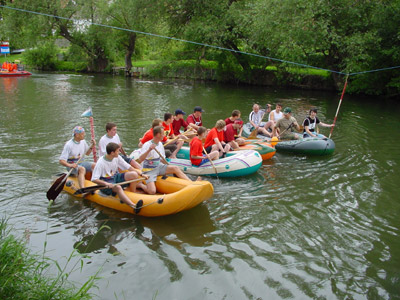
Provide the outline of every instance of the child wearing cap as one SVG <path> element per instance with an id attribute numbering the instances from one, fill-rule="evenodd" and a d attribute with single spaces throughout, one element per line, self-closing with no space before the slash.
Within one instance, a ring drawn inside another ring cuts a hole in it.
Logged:
<path id="1" fill-rule="evenodd" d="M 188 125 L 197 130 L 199 127 L 203 125 L 201 115 L 202 117 L 202 112 L 204 112 L 200 106 L 196 106 L 193 113 L 187 117 L 186 121 Z"/>
<path id="2" fill-rule="evenodd" d="M 83 127 L 79 126 L 75 126 L 72 133 L 73 138 L 66 142 L 63 149 L 62 153 L 59 158 L 59 163 L 64 166 L 69 170 L 72 168 L 77 169 L 70 173 L 73 174 L 78 174 L 78 181 L 80 188 L 85 188 L 85 173 L 93 170 L 95 163 L 91 163 L 83 161 L 80 161 L 83 156 L 89 155 L 95 144 L 94 140 L 91 141 L 91 146 L 88 145 L 84 138 L 85 136 L 85 131 Z"/>
<path id="3" fill-rule="evenodd" d="M 183 127 L 186 132 L 188 125 L 186 121 L 185 121 L 183 117 L 186 113 L 180 109 L 178 109 L 175 111 L 175 115 L 172 122 L 173 132 L 175 135 L 179 135 L 181 127 Z"/>

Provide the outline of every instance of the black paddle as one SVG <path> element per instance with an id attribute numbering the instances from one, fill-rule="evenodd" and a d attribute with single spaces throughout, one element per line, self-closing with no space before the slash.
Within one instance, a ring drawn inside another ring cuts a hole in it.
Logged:
<path id="1" fill-rule="evenodd" d="M 62 174 L 52 185 L 49 189 L 46 194 L 48 200 L 55 200 L 63 189 L 66 181 L 69 176 L 74 169 L 75 168 L 71 168 L 68 173 Z M 77 166 L 79 162 L 83 159 L 84 155 L 76 162 Z"/>

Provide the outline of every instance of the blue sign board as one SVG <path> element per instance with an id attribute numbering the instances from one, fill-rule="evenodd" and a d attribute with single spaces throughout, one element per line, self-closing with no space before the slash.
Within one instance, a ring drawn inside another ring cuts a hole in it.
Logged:
<path id="1" fill-rule="evenodd" d="M 7 47 L 2 46 L 1 48 L 0 46 L 0 53 L 3 54 L 10 54 L 10 49 L 11 48 Z"/>

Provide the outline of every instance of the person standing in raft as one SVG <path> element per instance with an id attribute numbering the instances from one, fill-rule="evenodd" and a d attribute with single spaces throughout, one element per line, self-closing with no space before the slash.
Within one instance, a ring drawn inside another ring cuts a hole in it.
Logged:
<path id="1" fill-rule="evenodd" d="M 141 169 L 141 166 L 134 160 L 127 156 L 124 150 L 123 150 L 121 141 L 117 132 L 117 128 L 116 124 L 112 123 L 107 123 L 105 128 L 107 133 L 103 136 L 102 136 L 99 142 L 99 155 L 100 157 L 105 155 L 106 153 L 106 146 L 111 142 L 118 144 L 120 147 L 120 154 L 122 158 L 134 168 L 139 169 Z"/>
<path id="2" fill-rule="evenodd" d="M 106 185 L 108 188 L 100 190 L 102 193 L 113 196 L 118 195 L 121 201 L 122 201 L 135 210 L 136 206 L 124 192 L 122 185 L 114 185 L 117 183 L 136 179 L 142 176 L 146 178 L 149 178 L 140 171 L 136 170 L 120 156 L 120 146 L 113 142 L 109 142 L 106 147 L 106 154 L 100 157 L 93 171 L 91 181 L 100 185 Z M 136 192 L 136 187 L 145 188 L 145 185 L 141 182 L 133 182 L 129 184 L 129 190 L 132 192 Z M 126 170 L 129 172 L 119 173 Z"/>
<path id="3" fill-rule="evenodd" d="M 85 155 L 89 155 L 96 143 L 92 139 L 90 148 L 85 139 L 85 131 L 83 127 L 79 126 L 75 126 L 73 130 L 73 138 L 66 142 L 63 149 L 62 153 L 59 158 L 59 163 L 64 166 L 69 170 L 72 168 L 76 169 L 70 173 L 74 175 L 78 174 L 78 181 L 80 188 L 85 188 L 85 176 L 86 172 L 90 172 L 94 169 L 95 163 L 85 162 L 87 161 L 80 161 L 78 165 L 77 162 Z"/>
<path id="4" fill-rule="evenodd" d="M 141 163 L 143 162 L 143 169 L 149 177 L 146 181 L 147 184 L 148 185 L 142 188 L 146 193 L 151 194 L 156 194 L 156 189 L 155 182 L 159 175 L 173 174 L 182 179 L 191 180 L 176 166 L 169 165 L 165 158 L 165 154 L 164 147 L 161 141 L 164 139 L 164 130 L 162 126 L 156 126 L 153 130 L 153 139 L 147 142 L 142 146 L 139 157 L 138 162 Z M 158 151 L 161 155 L 161 156 L 156 152 Z M 162 159 L 164 163 L 161 162 Z"/>
<path id="5" fill-rule="evenodd" d="M 309 112 L 309 116 L 303 121 L 304 130 L 303 128 L 303 138 L 310 137 L 317 137 L 316 127 L 319 124 L 324 127 L 332 127 L 335 125 L 333 124 L 328 124 L 321 122 L 320 121 L 317 117 L 317 110 L 316 108 L 312 108 Z"/>
<path id="6" fill-rule="evenodd" d="M 290 107 L 286 107 L 283 112 L 283 118 L 279 119 L 276 124 L 273 131 L 273 135 L 271 136 L 277 136 L 281 139 L 286 139 L 290 140 L 299 139 L 299 136 L 294 133 L 294 129 L 295 129 L 300 132 L 300 127 L 297 122 L 295 118 L 292 116 L 291 109 Z M 279 129 L 280 134 L 276 133 Z"/>
<path id="7" fill-rule="evenodd" d="M 225 126 L 226 125 L 224 120 L 218 120 L 216 123 L 215 127 L 211 129 L 207 135 L 204 146 L 207 153 L 211 153 L 213 151 L 220 151 L 220 157 L 225 157 L 226 153 L 230 150 L 230 145 L 225 143 L 224 140 L 224 135 L 223 131 Z"/>
<path id="8" fill-rule="evenodd" d="M 235 122 L 229 124 L 225 126 L 223 133 L 224 133 L 224 142 L 228 144 L 229 144 L 232 149 L 238 149 L 240 145 L 244 145 L 245 144 L 245 140 L 239 136 L 243 126 L 243 121 L 239 118 L 234 121 Z"/>
<path id="9" fill-rule="evenodd" d="M 202 114 L 204 111 L 200 106 L 196 106 L 193 113 L 187 117 L 186 121 L 188 125 L 189 125 L 196 130 L 201 126 L 203 125 L 202 122 Z"/>
<path id="10" fill-rule="evenodd" d="M 209 159 L 214 160 L 219 158 L 219 152 L 217 151 L 213 151 L 207 155 L 204 153 L 202 139 L 206 138 L 207 130 L 204 126 L 200 126 L 197 131 L 198 136 L 195 136 L 190 143 L 190 158 L 192 165 L 199 166 L 209 161 Z"/>

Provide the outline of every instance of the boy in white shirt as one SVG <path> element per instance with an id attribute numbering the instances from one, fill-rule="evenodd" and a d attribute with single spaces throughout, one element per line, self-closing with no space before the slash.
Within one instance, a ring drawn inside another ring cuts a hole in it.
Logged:
<path id="1" fill-rule="evenodd" d="M 125 194 L 121 185 L 116 185 L 116 183 L 137 179 L 141 176 L 147 179 L 148 175 L 143 175 L 141 171 L 135 169 L 120 156 L 120 146 L 112 141 L 106 147 L 106 154 L 99 159 L 93 171 L 91 181 L 100 185 L 105 185 L 109 188 L 100 190 L 107 195 L 113 195 L 117 194 L 122 201 L 134 209 L 143 205 L 139 202 L 135 205 L 126 194 Z M 137 186 L 145 190 L 145 185 L 141 182 L 131 182 L 129 188 L 131 192 L 135 192 Z M 119 172 L 128 170 L 128 172 L 121 173 Z"/>

